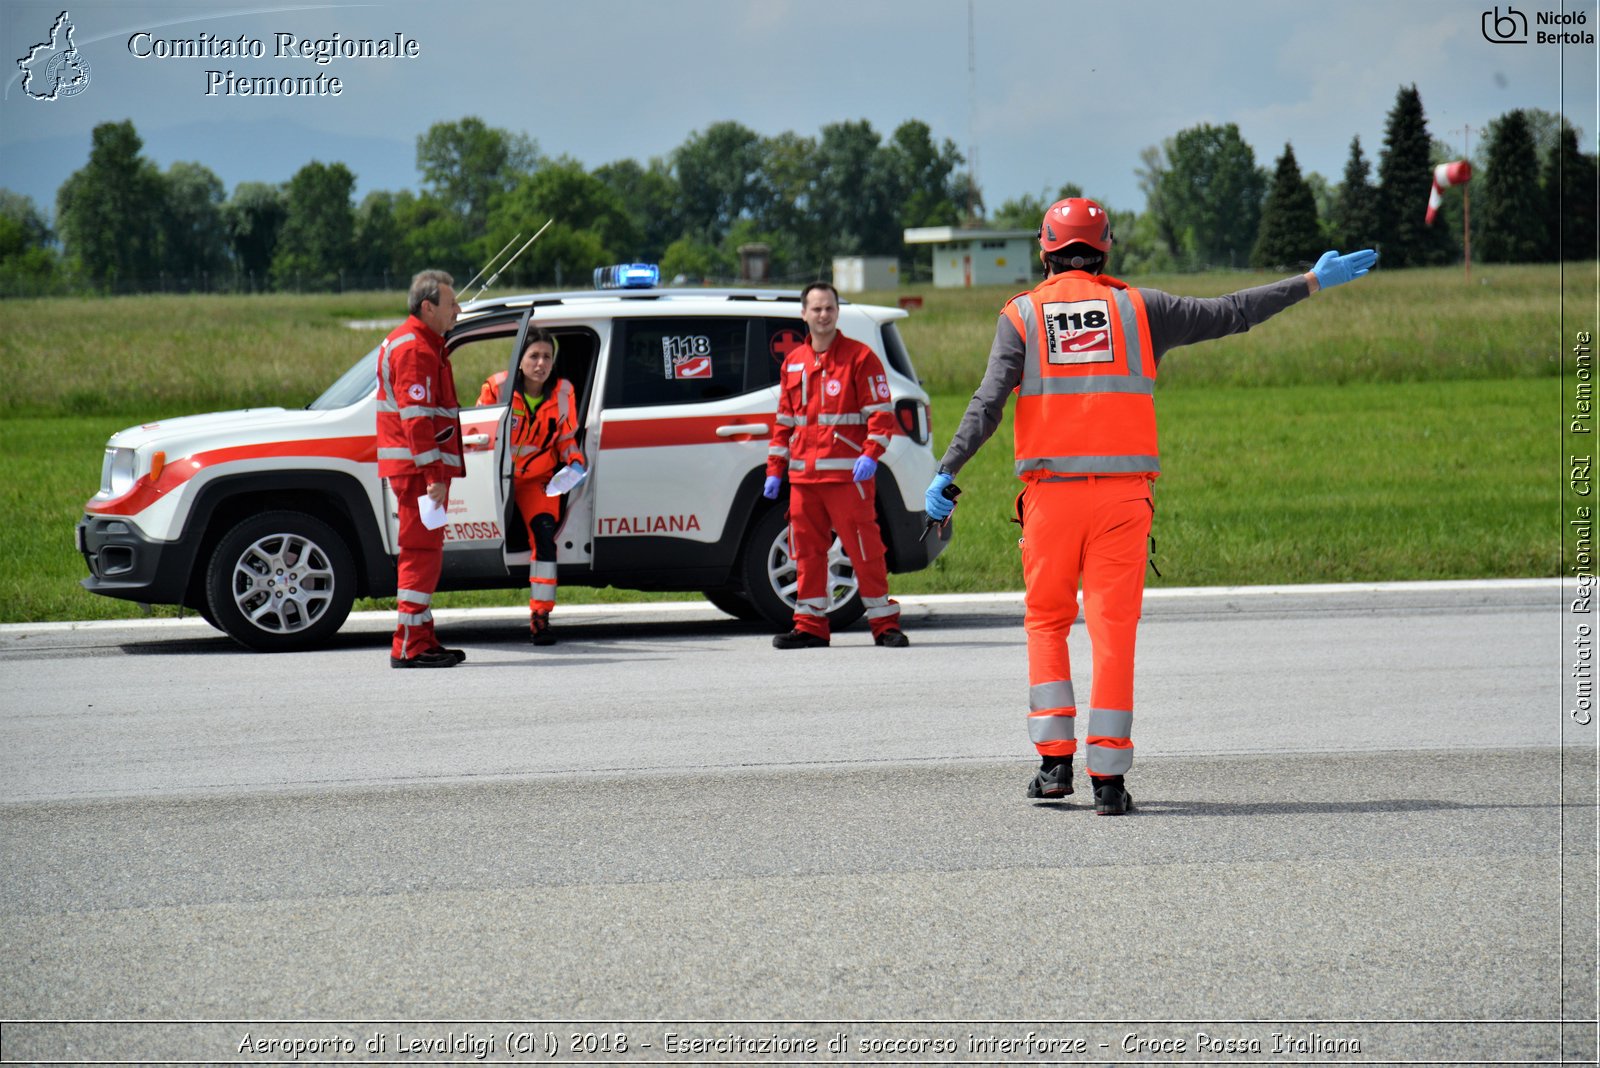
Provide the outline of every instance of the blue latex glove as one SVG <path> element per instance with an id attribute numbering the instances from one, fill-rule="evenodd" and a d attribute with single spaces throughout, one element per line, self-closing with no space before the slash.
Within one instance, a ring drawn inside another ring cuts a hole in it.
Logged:
<path id="1" fill-rule="evenodd" d="M 1366 274 L 1378 260 L 1378 254 L 1374 250 L 1365 249 L 1341 256 L 1336 250 L 1329 250 L 1322 255 L 1311 271 L 1317 277 L 1320 288 L 1325 289 L 1345 283 Z"/>
<path id="2" fill-rule="evenodd" d="M 782 481 L 781 476 L 774 475 L 770 475 L 766 477 L 763 488 L 763 496 L 768 499 L 776 499 L 780 489 Z"/>
<path id="3" fill-rule="evenodd" d="M 853 468 L 852 477 L 855 482 L 866 481 L 874 476 L 878 465 L 876 460 L 863 454 L 856 460 Z"/>
<path id="4" fill-rule="evenodd" d="M 943 491 L 953 483 L 953 477 L 950 473 L 941 472 L 934 477 L 925 492 L 925 510 L 931 521 L 942 522 L 949 518 L 956 503 L 943 496 Z"/>

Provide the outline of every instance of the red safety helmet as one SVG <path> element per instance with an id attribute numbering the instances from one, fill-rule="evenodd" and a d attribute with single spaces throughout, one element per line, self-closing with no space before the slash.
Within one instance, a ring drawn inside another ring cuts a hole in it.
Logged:
<path id="1" fill-rule="evenodd" d="M 1040 248 L 1046 252 L 1055 252 L 1072 243 L 1086 244 L 1103 253 L 1108 253 L 1113 243 L 1113 235 L 1108 214 L 1097 202 L 1086 198 L 1072 197 L 1057 201 L 1045 212 L 1039 234 Z"/>

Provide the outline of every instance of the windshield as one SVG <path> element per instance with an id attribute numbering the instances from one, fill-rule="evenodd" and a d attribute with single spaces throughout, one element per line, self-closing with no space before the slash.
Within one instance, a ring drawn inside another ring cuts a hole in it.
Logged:
<path id="1" fill-rule="evenodd" d="M 323 410 L 343 408 L 364 400 L 376 390 L 376 371 L 378 348 L 375 347 L 359 360 L 333 383 L 324 393 L 306 407 L 313 410 Z"/>

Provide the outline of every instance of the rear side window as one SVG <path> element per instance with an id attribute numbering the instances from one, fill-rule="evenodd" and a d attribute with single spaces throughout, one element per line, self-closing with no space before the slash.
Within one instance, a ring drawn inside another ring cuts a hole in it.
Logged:
<path id="1" fill-rule="evenodd" d="M 736 395 L 744 391 L 747 320 L 741 317 L 705 318 L 618 319 L 613 322 L 613 352 L 606 390 L 606 405 L 613 408 L 697 403 Z"/>
<path id="2" fill-rule="evenodd" d="M 883 323 L 881 328 L 884 348 L 889 365 L 897 372 L 914 382 L 920 382 L 914 370 L 907 350 L 893 322 Z"/>

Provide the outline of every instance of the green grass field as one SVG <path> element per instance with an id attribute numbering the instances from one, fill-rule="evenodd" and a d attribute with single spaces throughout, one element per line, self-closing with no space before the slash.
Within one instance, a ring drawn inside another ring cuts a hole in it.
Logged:
<path id="1" fill-rule="evenodd" d="M 1561 574 L 1559 503 L 1564 479 L 1563 400 L 1557 375 L 1575 329 L 1594 329 L 1595 264 L 1556 267 L 1476 268 L 1469 287 L 1458 269 L 1382 273 L 1303 303 L 1247 335 L 1176 351 L 1163 362 L 1158 393 L 1164 474 L 1157 484 L 1157 586 L 1547 575 Z M 0 493 L 8 520 L 0 562 L 0 622 L 138 615 L 140 607 L 87 594 L 76 585 L 86 571 L 72 544 L 72 527 L 98 483 L 102 446 L 111 432 L 139 421 L 247 405 L 303 406 L 385 332 L 351 331 L 345 320 L 395 317 L 403 301 L 396 293 L 337 296 L 167 297 L 14 301 L 9 330 L 0 340 L 0 366 L 13 388 L 0 403 L 0 441 L 16 472 Z M 964 471 L 957 540 L 933 568 L 892 581 L 896 593 L 1019 589 L 1009 432 L 1003 429 Z M 981 373 L 1004 290 L 929 290 L 901 330 L 934 400 L 936 453 L 942 449 Z M 1208 296 L 1270 279 L 1233 273 L 1129 281 Z M 510 591 L 444 595 L 444 604 L 517 604 L 520 596 Z M 646 595 L 568 587 L 564 600 L 635 599 Z M 893 293 L 863 296 L 892 304 Z"/>

